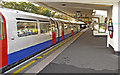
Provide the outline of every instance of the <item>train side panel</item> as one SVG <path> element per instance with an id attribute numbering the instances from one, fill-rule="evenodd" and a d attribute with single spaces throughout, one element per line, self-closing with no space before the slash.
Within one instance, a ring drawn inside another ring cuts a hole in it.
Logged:
<path id="1" fill-rule="evenodd" d="M 21 18 L 23 17 L 27 19 L 29 18 L 30 19 L 35 19 L 36 21 L 36 18 L 31 16 L 32 17 L 29 17 L 25 15 L 21 15 L 10 12 L 8 13 L 6 12 L 7 23 L 7 27 L 8 41 L 8 65 L 9 65 L 18 61 L 25 58 L 26 57 L 32 55 L 34 53 L 46 48 L 47 47 L 51 45 L 52 45 L 52 40 L 50 35 L 48 34 L 40 34 L 32 35 L 28 36 L 18 37 L 17 28 L 17 24 L 18 20 L 17 22 L 16 19 L 17 17 L 21 17 Z M 27 22 L 29 21 L 25 21 L 23 22 Z M 9 15 L 10 14 L 12 15 Z"/>
<path id="2" fill-rule="evenodd" d="M 7 59 L 7 65 L 9 65 L 14 63 L 27 57 L 52 45 L 55 44 L 61 40 L 62 40 L 71 36 L 71 34 L 72 30 L 76 30 L 74 32 L 78 31 L 77 30 L 73 25 L 68 22 L 70 21 L 61 20 L 59 21 L 62 21 L 61 24 L 64 24 L 62 25 L 61 26 L 59 22 L 57 26 L 57 22 L 52 24 L 49 22 L 51 22 L 49 18 L 38 17 L 40 16 L 38 15 L 25 13 L 24 15 L 24 12 L 20 13 L 16 11 L 2 10 L 3 14 L 4 13 L 6 20 L 7 36 L 7 56 L 6 61 Z M 53 33 L 55 33 L 55 34 L 53 37 Z M 80 27 L 77 29 L 80 30 Z"/>

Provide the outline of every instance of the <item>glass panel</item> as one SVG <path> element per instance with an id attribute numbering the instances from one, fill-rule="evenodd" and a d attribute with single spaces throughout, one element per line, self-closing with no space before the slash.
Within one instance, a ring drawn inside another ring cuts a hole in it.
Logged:
<path id="1" fill-rule="evenodd" d="M 50 23 L 52 27 L 52 32 L 57 30 L 57 26 L 55 21 L 51 20 Z"/>
<path id="2" fill-rule="evenodd" d="M 49 31 L 51 31 L 51 26 L 49 22 L 43 22 L 45 23 L 40 23 L 40 33 L 43 34 L 48 33 L 49 34 L 50 32 L 51 36 L 53 34 Z"/>
<path id="3" fill-rule="evenodd" d="M 4 40 L 5 36 L 4 31 L 4 22 L 2 18 L 2 16 L 0 16 L 0 40 Z"/>
<path id="4" fill-rule="evenodd" d="M 35 22 L 18 22 L 17 25 L 17 29 L 18 37 L 28 36 L 33 35 L 34 35 L 38 34 L 38 30 L 37 23 Z"/>
<path id="5" fill-rule="evenodd" d="M 101 23 L 99 24 L 99 28 L 98 32 L 101 33 L 105 33 L 106 31 L 106 23 Z"/>

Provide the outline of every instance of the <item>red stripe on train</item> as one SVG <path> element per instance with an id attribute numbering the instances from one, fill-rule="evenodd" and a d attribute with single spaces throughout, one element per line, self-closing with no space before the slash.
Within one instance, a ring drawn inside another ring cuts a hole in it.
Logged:
<path id="1" fill-rule="evenodd" d="M 3 15 L 0 13 L 1 17 L 2 16 L 4 23 L 4 30 L 5 36 L 3 40 L 0 40 L 0 68 L 6 65 L 7 65 L 7 38 L 6 25 L 6 21 Z"/>
<path id="2" fill-rule="evenodd" d="M 71 30 L 71 34 L 72 36 L 74 31 L 72 30 Z"/>
<path id="3" fill-rule="evenodd" d="M 52 32 L 52 44 L 56 43 L 56 36 L 55 32 Z"/>
<path id="4" fill-rule="evenodd" d="M 64 30 L 62 30 L 62 39 L 64 39 Z"/>

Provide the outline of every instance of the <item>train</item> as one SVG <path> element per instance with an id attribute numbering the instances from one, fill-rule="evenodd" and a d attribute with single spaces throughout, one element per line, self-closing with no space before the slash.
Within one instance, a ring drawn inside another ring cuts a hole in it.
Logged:
<path id="1" fill-rule="evenodd" d="M 75 22 L 59 19 L 36 14 L 22 11 L 18 10 L 11 9 L 5 8 L 0 8 L 0 68 L 3 68 L 21 61 L 30 56 L 33 55 L 38 52 L 42 51 L 47 48 L 54 45 L 59 42 L 81 31 L 81 29 L 80 25 L 84 25 L 86 23 L 82 22 Z"/>

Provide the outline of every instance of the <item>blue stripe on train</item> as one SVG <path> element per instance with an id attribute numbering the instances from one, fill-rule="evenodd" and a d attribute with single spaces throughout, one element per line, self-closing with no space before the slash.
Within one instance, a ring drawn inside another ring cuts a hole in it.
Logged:
<path id="1" fill-rule="evenodd" d="M 52 44 L 52 40 L 47 41 L 36 45 L 35 45 L 21 50 L 10 54 L 8 54 L 8 65 L 9 65 L 23 59 L 26 57 L 27 57 L 41 50 L 46 48 L 47 47 L 51 46 Z M 72 35 L 71 34 L 71 33 L 68 34 L 63 36 L 66 38 Z M 60 36 L 59 39 L 62 40 L 62 36 Z M 58 38 L 56 38 L 56 42 L 58 42 Z"/>
<path id="2" fill-rule="evenodd" d="M 58 37 L 57 39 L 56 43 L 57 41 L 58 43 L 58 39 L 59 37 L 59 41 L 63 40 L 62 39 L 62 36 Z"/>
<path id="3" fill-rule="evenodd" d="M 25 58 L 26 57 L 27 57 L 43 49 L 44 49 L 49 46 L 52 45 L 52 40 L 47 41 L 36 45 L 35 45 L 21 50 L 10 54 L 8 54 L 8 65 L 9 65 L 18 61 Z"/>

